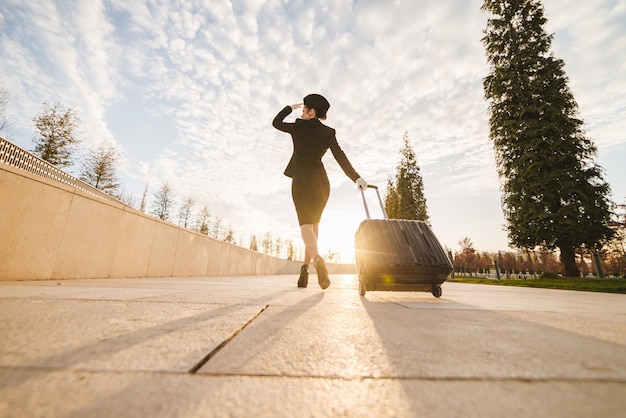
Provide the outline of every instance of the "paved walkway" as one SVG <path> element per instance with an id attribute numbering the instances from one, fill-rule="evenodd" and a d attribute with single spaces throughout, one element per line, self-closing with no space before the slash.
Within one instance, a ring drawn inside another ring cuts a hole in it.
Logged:
<path id="1" fill-rule="evenodd" d="M 620 295 L 445 283 L 441 300 L 427 293 L 396 293 L 368 292 L 366 298 L 358 297 L 355 275 L 332 275 L 333 285 L 323 292 L 315 284 L 307 289 L 296 289 L 294 276 L 57 281 L 0 283 L 0 417 L 189 417 L 316 416 L 341 417 L 626 417 L 626 295 Z"/>

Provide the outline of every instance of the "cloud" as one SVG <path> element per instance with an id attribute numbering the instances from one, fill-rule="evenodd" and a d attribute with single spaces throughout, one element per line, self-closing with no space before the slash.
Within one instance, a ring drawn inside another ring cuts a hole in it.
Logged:
<path id="1" fill-rule="evenodd" d="M 599 147 L 608 147 L 624 141 L 623 137 L 616 132 L 626 130 L 626 64 L 620 57 L 626 56 L 626 42 L 623 41 L 626 24 L 626 4 L 607 0 L 573 5 L 554 1 L 546 2 L 545 9 L 548 20 L 547 31 L 554 34 L 553 50 L 556 57 L 564 60 L 566 72 L 570 81 L 570 86 L 579 105 L 582 119 L 586 122 L 587 128 Z"/>
<path id="2" fill-rule="evenodd" d="M 271 229 L 286 234 L 298 229 L 289 193 L 289 180 L 281 174 L 291 154 L 290 137 L 271 128 L 271 120 L 282 107 L 302 100 L 310 91 L 324 94 L 332 103 L 326 124 L 336 128 L 339 142 L 357 170 L 369 181 L 383 186 L 396 169 L 403 133 L 407 131 L 420 163 L 434 219 L 451 231 L 446 237 L 464 229 L 467 219 L 443 219 L 450 214 L 449 202 L 456 199 L 476 205 L 499 205 L 499 187 L 487 125 L 488 113 L 481 82 L 488 70 L 481 40 L 488 16 L 480 10 L 481 1 L 368 1 L 320 0 L 314 3 L 303 1 L 203 0 L 175 3 L 163 0 L 144 2 L 113 0 L 73 3 L 61 0 L 40 2 L 10 0 L 0 3 L 2 78 L 12 94 L 11 117 L 27 149 L 32 130 L 30 120 L 44 100 L 60 101 L 78 111 L 87 141 L 114 140 L 124 151 L 122 174 L 140 196 L 147 182 L 154 188 L 162 181 L 170 181 L 180 195 L 197 195 L 198 206 L 207 205 L 242 231 L 261 233 Z M 601 148 L 621 143 L 626 126 L 625 44 L 626 6 L 612 1 L 562 3 L 555 0 L 545 0 L 549 31 L 555 31 L 554 55 L 565 60 L 573 91 L 590 134 Z M 346 212 L 347 201 L 359 197 L 330 154 L 324 159 L 333 187 L 333 196 L 345 196 L 330 203 L 328 215 L 335 220 L 356 216 Z M 473 238 L 476 245 L 495 248 L 506 243 L 494 210 L 467 208 L 485 233 Z M 461 238 L 446 238 L 452 246 Z M 490 219 L 479 218 L 482 212 L 490 214 Z"/>

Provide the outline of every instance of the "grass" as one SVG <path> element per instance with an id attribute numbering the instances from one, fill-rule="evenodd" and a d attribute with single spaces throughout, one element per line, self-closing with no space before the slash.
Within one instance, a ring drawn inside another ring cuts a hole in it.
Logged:
<path id="1" fill-rule="evenodd" d="M 556 289 L 599 292 L 626 294 L 626 278 L 566 278 L 535 279 L 531 278 L 527 279 L 490 279 L 457 275 L 454 279 L 448 279 L 452 282 L 497 285 L 525 287 Z"/>

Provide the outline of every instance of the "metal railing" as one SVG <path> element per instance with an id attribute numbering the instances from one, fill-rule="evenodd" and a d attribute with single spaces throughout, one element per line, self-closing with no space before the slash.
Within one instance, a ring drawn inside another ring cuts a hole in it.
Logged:
<path id="1" fill-rule="evenodd" d="M 119 202 L 117 198 L 113 197 L 102 191 L 76 178 L 53 165 L 5 139 L 0 136 L 0 162 L 13 167 L 24 170 L 75 188 L 90 195 L 103 199 Z"/>

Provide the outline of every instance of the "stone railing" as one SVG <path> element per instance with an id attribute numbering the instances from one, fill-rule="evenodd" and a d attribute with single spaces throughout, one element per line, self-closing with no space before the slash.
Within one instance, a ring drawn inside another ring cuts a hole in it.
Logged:
<path id="1" fill-rule="evenodd" d="M 94 187 L 76 178 L 44 160 L 1 137 L 0 138 L 0 162 L 19 169 L 24 170 L 78 189 L 90 195 L 100 198 L 110 200 L 117 201 L 119 200 Z"/>

